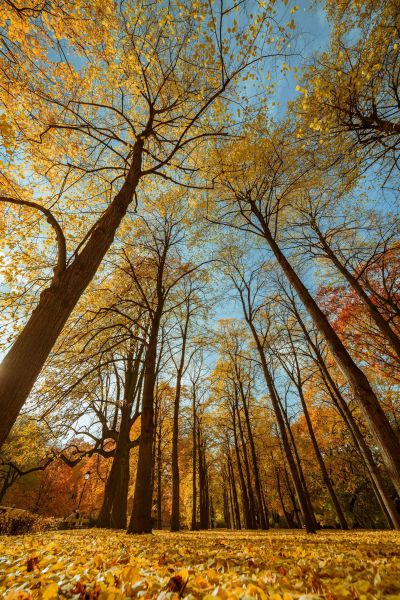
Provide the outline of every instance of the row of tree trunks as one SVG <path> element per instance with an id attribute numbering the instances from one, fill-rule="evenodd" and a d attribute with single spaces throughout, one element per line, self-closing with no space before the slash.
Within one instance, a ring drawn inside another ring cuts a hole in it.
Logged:
<path id="1" fill-rule="evenodd" d="M 369 477 L 375 494 L 390 527 L 396 529 L 400 529 L 400 516 L 398 513 L 384 482 L 382 475 L 373 457 L 372 453 L 349 408 L 338 387 L 333 379 L 320 350 L 317 345 L 312 339 L 304 322 L 299 313 L 295 304 L 292 299 L 292 308 L 298 322 L 321 374 L 321 378 L 333 403 L 346 424 L 352 437 L 354 444 L 362 459 Z"/>
<path id="2" fill-rule="evenodd" d="M 250 447 L 250 451 L 252 464 L 252 471 L 254 478 L 255 493 L 257 502 L 256 515 L 259 528 L 264 529 L 269 529 L 268 515 L 268 511 L 263 494 L 260 475 L 257 455 L 253 433 L 251 425 L 248 402 L 248 398 L 247 398 L 243 388 L 243 382 L 239 381 L 239 389 L 245 418 L 248 442 Z"/>
<path id="3" fill-rule="evenodd" d="M 290 473 L 300 508 L 303 522 L 308 533 L 315 533 L 315 520 L 312 513 L 309 501 L 307 499 L 307 494 L 299 473 L 299 467 L 294 457 L 288 435 L 288 431 L 286 425 L 282 412 L 280 399 L 276 390 L 273 377 L 268 366 L 267 359 L 264 346 L 258 333 L 253 318 L 253 300 L 249 294 L 245 294 L 238 282 L 234 281 L 240 296 L 245 320 L 248 325 L 255 343 L 265 381 L 274 412 L 285 459 L 289 468 Z"/>
<path id="4" fill-rule="evenodd" d="M 287 364 L 282 360 L 282 364 L 287 374 L 295 386 L 300 400 L 308 431 L 317 461 L 321 472 L 323 483 L 327 490 L 338 519 L 341 529 L 348 530 L 348 525 L 345 516 L 336 494 L 330 477 L 329 476 L 314 430 L 304 395 L 301 369 L 297 355 L 297 349 L 291 332 L 288 328 L 287 333 L 290 343 L 291 355 L 293 362 L 293 370 L 289 368 Z"/>
<path id="5" fill-rule="evenodd" d="M 381 452 L 383 460 L 396 490 L 400 495 L 400 442 L 367 378 L 363 372 L 355 363 L 344 345 L 334 330 L 326 316 L 322 311 L 278 245 L 271 231 L 259 211 L 254 208 L 263 230 L 264 236 L 278 263 L 282 269 L 290 285 L 294 288 L 317 329 L 323 337 L 336 363 L 345 376 L 363 414 L 369 430 L 373 435 Z"/>

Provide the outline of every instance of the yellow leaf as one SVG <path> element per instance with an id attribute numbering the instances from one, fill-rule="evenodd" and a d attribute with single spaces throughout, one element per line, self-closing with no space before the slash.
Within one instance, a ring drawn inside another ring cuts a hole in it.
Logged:
<path id="1" fill-rule="evenodd" d="M 142 579 L 142 577 L 136 567 L 132 566 L 126 566 L 122 571 L 120 575 L 121 580 L 125 582 L 133 583 Z"/>
<path id="2" fill-rule="evenodd" d="M 42 591 L 42 600 L 50 600 L 58 598 L 58 585 L 57 583 L 53 583 L 48 586 Z"/>

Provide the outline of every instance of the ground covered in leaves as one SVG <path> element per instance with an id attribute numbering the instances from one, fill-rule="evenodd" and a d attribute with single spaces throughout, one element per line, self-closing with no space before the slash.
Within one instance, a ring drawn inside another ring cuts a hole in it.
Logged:
<path id="1" fill-rule="evenodd" d="M 6 600 L 51 599 L 121 600 L 125 598 L 154 598 L 160 600 L 182 597 L 188 599 L 215 599 L 318 600 L 368 600 L 379 599 L 400 600 L 400 534 L 395 532 L 358 531 L 349 533 L 332 531 L 310 536 L 298 531 L 240 532 L 217 531 L 176 533 L 158 532 L 152 535 L 131 536 L 126 533 L 92 529 L 6 537 L 0 537 L 0 596 Z"/>

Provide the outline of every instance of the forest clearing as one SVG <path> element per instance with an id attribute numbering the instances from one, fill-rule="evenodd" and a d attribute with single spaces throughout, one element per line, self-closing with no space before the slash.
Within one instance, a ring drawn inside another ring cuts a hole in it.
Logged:
<path id="1" fill-rule="evenodd" d="M 400 600 L 400 0 L 153 0 L 0 0 L 0 597 L 9 600 L 114 600 L 126 598 L 201 598 L 287 600 Z"/>
<path id="2" fill-rule="evenodd" d="M 398 600 L 400 596 L 400 533 L 361 531 L 349 533 L 334 531 L 320 532 L 315 536 L 293 531 L 243 532 L 222 531 L 169 533 L 161 532 L 144 536 L 132 536 L 122 532 L 83 530 L 74 532 L 63 532 L 21 536 L 13 540 L 13 545 L 3 552 L 8 540 L 1 538 L 0 555 L 7 554 L 7 559 L 2 558 L 0 564 L 0 589 L 6 600 L 73 598 L 116 600 L 127 598 L 169 598 L 241 600 L 247 599 L 270 600 L 319 600 L 370 600 L 377 599 Z M 12 587 L 14 591 L 6 593 Z"/>

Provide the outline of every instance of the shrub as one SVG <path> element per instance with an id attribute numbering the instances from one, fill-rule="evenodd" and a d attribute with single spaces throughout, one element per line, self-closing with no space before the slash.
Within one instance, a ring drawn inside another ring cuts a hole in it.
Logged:
<path id="1" fill-rule="evenodd" d="M 31 532 L 34 524 L 38 516 L 25 510 L 13 508 L 14 509 L 7 510 L 0 515 L 0 534 L 15 535 L 27 533 Z"/>
<path id="2" fill-rule="evenodd" d="M 36 518 L 31 531 L 35 533 L 40 532 L 53 530 L 57 530 L 62 519 L 58 517 L 46 517 L 38 515 L 35 515 Z"/>
<path id="3" fill-rule="evenodd" d="M 7 509 L 4 512 L 0 514 L 0 535 L 16 535 L 28 533 L 35 533 L 52 530 L 57 530 L 61 519 L 54 517 L 46 517 L 22 509 L 14 508 Z"/>

